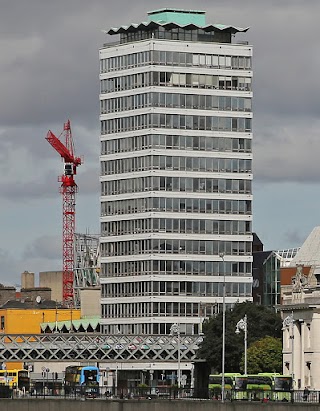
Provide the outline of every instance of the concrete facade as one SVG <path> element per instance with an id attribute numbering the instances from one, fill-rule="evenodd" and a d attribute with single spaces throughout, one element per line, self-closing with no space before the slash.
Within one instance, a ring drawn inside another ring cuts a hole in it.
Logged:
<path id="1" fill-rule="evenodd" d="M 52 300 L 51 295 L 51 288 L 45 287 L 36 287 L 32 288 L 21 288 L 20 293 L 20 300 L 23 301 L 35 301 L 38 297 L 40 302 L 45 300 L 47 301 Z"/>
<path id="2" fill-rule="evenodd" d="M 21 288 L 34 288 L 35 286 L 35 274 L 32 272 L 24 271 L 21 275 Z"/>
<path id="3" fill-rule="evenodd" d="M 7 286 L 0 285 L 0 307 L 8 301 L 17 299 L 16 298 L 16 289 L 15 287 Z"/>
<path id="4" fill-rule="evenodd" d="M 108 34 L 120 34 L 120 43 L 104 44 L 100 51 L 101 155 L 101 245 L 101 292 L 102 330 L 107 334 L 165 335 L 170 333 L 172 324 L 178 322 L 182 334 L 195 335 L 200 334 L 202 321 L 222 309 L 223 289 L 226 288 L 226 303 L 228 307 L 236 303 L 252 299 L 252 188 L 251 109 L 252 46 L 234 41 L 231 34 L 248 30 L 227 26 L 222 26 L 203 29 L 201 21 L 205 21 L 205 12 L 195 11 L 171 10 L 169 14 L 162 10 L 148 13 L 150 27 L 144 28 L 144 23 L 109 30 Z M 176 27 L 176 22 L 200 18 L 198 27 Z M 164 15 L 173 21 L 162 27 Z"/>
<path id="5" fill-rule="evenodd" d="M 40 272 L 39 275 L 39 286 L 42 287 L 47 287 L 51 288 L 51 296 L 52 300 L 59 302 L 63 302 L 63 272 L 61 271 L 48 271 L 46 272 Z"/>
<path id="6" fill-rule="evenodd" d="M 101 291 L 100 287 L 90 287 L 92 288 L 88 288 L 80 289 L 80 299 L 81 305 L 80 303 L 81 313 L 81 318 L 95 317 L 99 317 L 101 316 L 101 312 L 100 295 Z"/>

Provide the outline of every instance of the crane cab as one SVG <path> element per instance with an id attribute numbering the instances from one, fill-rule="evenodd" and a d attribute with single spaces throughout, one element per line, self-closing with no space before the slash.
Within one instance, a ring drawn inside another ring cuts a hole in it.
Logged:
<path id="1" fill-rule="evenodd" d="M 73 169 L 73 164 L 69 163 L 65 163 L 67 164 L 64 164 L 64 175 L 66 176 L 70 176 L 74 174 Z"/>

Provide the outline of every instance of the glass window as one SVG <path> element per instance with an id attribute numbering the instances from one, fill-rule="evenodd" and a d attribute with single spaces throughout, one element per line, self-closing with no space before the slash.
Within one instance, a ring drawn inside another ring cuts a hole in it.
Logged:
<path id="1" fill-rule="evenodd" d="M 200 61 L 199 56 L 200 55 L 194 54 L 193 54 L 192 57 L 192 64 L 196 66 L 199 65 L 199 59 Z"/>
<path id="2" fill-rule="evenodd" d="M 212 67 L 218 67 L 218 60 L 219 62 L 218 57 L 217 55 L 212 55 L 212 59 L 210 60 L 212 60 L 211 65 L 212 63 Z"/>

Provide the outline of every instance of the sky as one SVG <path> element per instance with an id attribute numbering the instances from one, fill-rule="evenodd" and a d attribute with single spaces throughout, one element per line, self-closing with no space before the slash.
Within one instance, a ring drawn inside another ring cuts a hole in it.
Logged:
<path id="1" fill-rule="evenodd" d="M 84 164 L 79 167 L 76 181 L 79 187 L 77 201 L 76 232 L 99 233 L 99 71 L 98 50 L 104 43 L 118 40 L 101 31 L 124 24 L 146 20 L 147 12 L 164 7 L 206 10 L 208 23 L 219 23 L 250 28 L 248 32 L 237 34 L 237 41 L 245 40 L 254 46 L 254 91 L 253 107 L 254 115 L 254 142 L 253 229 L 259 236 L 266 250 L 299 247 L 315 226 L 319 225 L 320 177 L 319 101 L 320 91 L 319 73 L 320 69 L 319 41 L 316 29 L 320 12 L 320 0 L 266 0 L 200 0 L 196 2 L 188 0 L 119 0 L 115 1 L 101 0 L 1 0 L 0 29 L 0 282 L 7 285 L 19 285 L 22 271 L 36 272 L 62 269 L 62 203 L 57 177 L 63 173 L 63 165 L 58 155 L 45 139 L 49 129 L 59 137 L 66 120 L 70 118 L 76 154 L 84 157 Z"/>

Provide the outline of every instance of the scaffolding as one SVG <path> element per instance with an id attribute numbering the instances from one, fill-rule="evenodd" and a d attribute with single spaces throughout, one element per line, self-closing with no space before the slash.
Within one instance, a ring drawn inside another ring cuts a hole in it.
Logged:
<path id="1" fill-rule="evenodd" d="M 75 256 L 74 279 L 74 307 L 80 307 L 80 289 L 100 286 L 100 281 L 99 277 L 100 269 L 100 258 L 99 239 L 99 235 L 93 234 L 83 234 L 75 233 L 75 240 L 74 244 L 75 248 Z"/>

